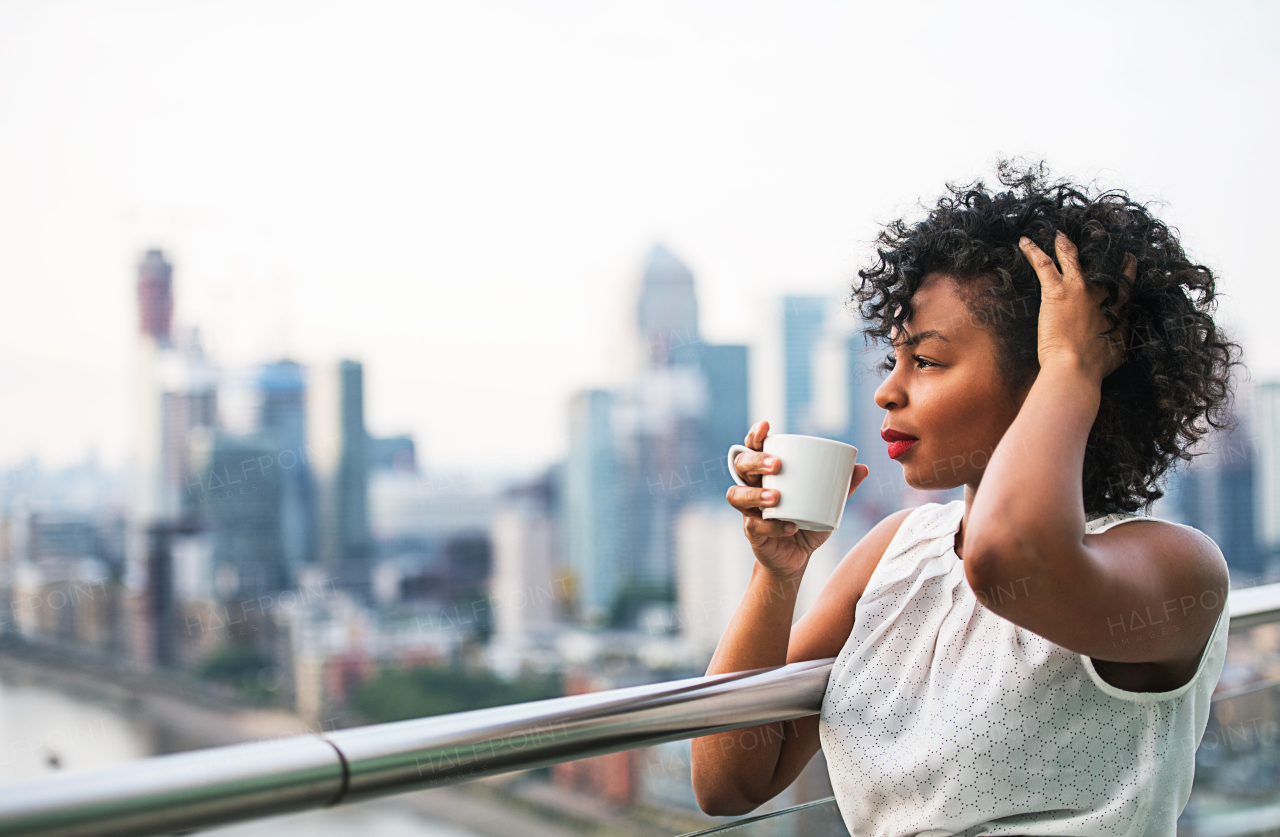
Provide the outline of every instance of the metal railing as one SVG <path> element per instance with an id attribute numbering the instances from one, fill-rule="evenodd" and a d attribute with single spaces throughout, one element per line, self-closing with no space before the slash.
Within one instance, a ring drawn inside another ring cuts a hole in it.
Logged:
<path id="1" fill-rule="evenodd" d="M 0 786 L 0 834 L 51 837 L 150 835 L 176 832 L 469 781 L 476 778 L 818 714 L 834 657 L 757 671 L 715 675 L 407 721 L 154 757 L 101 770 Z M 1232 628 L 1280 620 L 1280 583 L 1231 593 L 1229 603 Z"/>

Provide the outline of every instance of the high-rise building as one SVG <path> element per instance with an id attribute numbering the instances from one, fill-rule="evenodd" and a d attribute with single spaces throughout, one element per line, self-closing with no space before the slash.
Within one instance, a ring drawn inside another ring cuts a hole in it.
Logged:
<path id="1" fill-rule="evenodd" d="M 570 405 L 570 445 L 566 469 L 565 498 L 563 508 L 566 555 L 574 580 L 574 593 L 580 619 L 589 624 L 601 624 L 606 620 L 615 599 L 624 570 L 620 567 L 622 510 L 622 475 L 619 467 L 613 421 L 614 396 L 606 391 L 592 390 L 576 394 Z"/>
<path id="2" fill-rule="evenodd" d="M 701 459 L 697 471 L 700 477 L 706 480 L 705 493 L 721 497 L 733 482 L 727 468 L 727 453 L 730 446 L 741 443 L 750 424 L 749 411 L 749 362 L 748 347 L 739 345 L 705 345 L 699 357 L 701 370 L 707 389 L 706 408 L 702 423 L 703 442 Z"/>
<path id="3" fill-rule="evenodd" d="M 1227 562 L 1234 584 L 1256 578 L 1266 570 L 1266 542 L 1259 540 L 1259 534 L 1266 538 L 1267 527 L 1254 517 L 1261 510 L 1265 515 L 1265 502 L 1255 495 L 1266 490 L 1268 452 L 1261 436 L 1252 436 L 1248 410 L 1237 414 L 1238 425 L 1233 432 L 1218 431 L 1208 437 L 1202 455 L 1196 456 L 1189 466 L 1181 463 L 1168 480 L 1168 504 L 1179 521 L 1204 531 L 1218 544 Z M 1269 408 L 1264 406 L 1257 415 L 1266 421 Z M 1268 395 L 1263 393 L 1264 404 Z"/>
<path id="4" fill-rule="evenodd" d="M 384 438 L 370 438 L 369 467 L 375 470 L 391 470 L 401 473 L 412 473 L 416 468 L 416 448 L 413 438 L 407 435 L 402 435 Z"/>
<path id="5" fill-rule="evenodd" d="M 1271 382 L 1257 386 L 1254 393 L 1252 432 L 1255 472 L 1254 516 L 1257 547 L 1270 563 L 1280 559 L 1280 382 Z"/>
<path id="6" fill-rule="evenodd" d="M 645 366 L 615 391 L 582 392 L 573 401 L 569 460 L 565 474 L 565 531 L 569 563 L 578 579 L 579 602 L 587 622 L 629 626 L 644 612 L 675 608 L 676 591 L 675 526 L 682 507 L 692 501 L 722 500 L 731 480 L 725 460 L 729 446 L 742 440 L 748 428 L 748 352 L 745 346 L 708 345 L 700 335 L 693 273 L 660 244 L 650 251 L 641 275 L 635 331 L 644 348 Z"/>
<path id="7" fill-rule="evenodd" d="M 834 297 L 790 297 L 782 300 L 785 412 L 784 432 L 837 438 L 859 448 L 858 461 L 871 471 L 850 502 L 845 521 L 831 542 L 841 547 L 852 546 L 845 538 L 855 539 L 887 515 L 905 506 L 931 501 L 945 502 L 962 497 L 962 487 L 939 492 L 914 490 L 907 485 L 900 465 L 889 458 L 879 434 L 885 412 L 876 404 L 875 394 L 884 378 L 879 366 L 888 350 L 884 343 L 868 343 L 861 332 L 862 323 L 850 317 Z"/>
<path id="8" fill-rule="evenodd" d="M 189 506 L 192 441 L 215 426 L 217 374 L 205 358 L 197 331 L 191 330 L 177 346 L 173 338 L 174 295 L 172 269 L 160 250 L 150 250 L 138 265 L 137 293 L 139 321 L 135 392 L 134 493 L 125 575 L 126 601 L 130 617 L 132 650 L 144 661 L 167 666 L 174 661 L 173 625 L 172 538 L 192 533 L 194 523 L 181 517 Z"/>
<path id="9" fill-rule="evenodd" d="M 373 545 L 370 533 L 367 505 L 368 477 L 368 439 L 364 422 L 362 365 L 356 362 L 346 360 L 312 370 L 307 391 L 307 446 L 315 487 L 315 554 L 317 562 L 327 571 L 337 573 L 340 585 L 364 594 L 369 592 Z"/>
<path id="10" fill-rule="evenodd" d="M 742 517 L 725 503 L 696 502 L 687 504 L 680 511 L 675 528 L 678 575 L 678 620 L 682 637 L 692 648 L 700 663 L 708 662 L 748 586 L 754 561 L 750 545 L 742 536 Z"/>
<path id="11" fill-rule="evenodd" d="M 159 390 L 161 425 L 159 442 L 161 473 L 157 511 L 160 516 L 171 517 L 185 508 L 193 492 L 191 450 L 194 435 L 212 430 L 218 424 L 218 372 L 205 356 L 199 329 L 185 331 L 181 341 L 157 352 L 158 373 L 156 382 Z"/>
<path id="12" fill-rule="evenodd" d="M 563 579 L 558 578 L 557 488 L 553 473 L 530 484 L 513 488 L 505 493 L 492 523 L 492 536 L 494 571 L 489 590 L 495 642 L 511 650 L 513 657 L 519 657 L 520 650 L 552 635 L 559 608 L 565 604 L 566 586 Z M 519 673 L 508 666 L 508 674 Z"/>
<path id="13" fill-rule="evenodd" d="M 640 338 L 644 343 L 649 363 L 656 366 L 672 363 L 701 341 L 698 329 L 698 316 L 693 274 L 690 270 L 664 247 L 658 243 L 650 251 L 643 274 L 637 321 Z"/>
<path id="14" fill-rule="evenodd" d="M 254 385 L 257 391 L 256 418 L 255 424 L 263 433 L 271 436 L 273 443 L 285 448 L 297 449 L 306 443 L 306 377 L 304 368 L 292 360 L 281 360 L 260 367 L 255 374 Z"/>
<path id="15" fill-rule="evenodd" d="M 270 467 L 276 469 L 275 477 L 279 482 L 279 521 L 282 570 L 288 584 L 296 584 L 301 570 L 314 556 L 314 489 L 311 469 L 307 454 L 306 375 L 302 366 L 292 361 L 284 360 L 260 367 L 254 380 L 258 395 L 256 427 Z"/>
<path id="16" fill-rule="evenodd" d="M 288 566 L 284 544 L 284 486 L 288 471 L 275 465 L 273 451 L 263 445 L 261 439 L 214 433 L 201 445 L 196 445 L 193 477 L 202 483 L 198 509 L 203 526 L 212 537 L 212 568 L 214 577 L 220 579 L 218 594 L 222 599 L 246 599 L 276 592 L 293 584 L 296 569 Z"/>
<path id="17" fill-rule="evenodd" d="M 783 348 L 785 411 L 785 433 L 812 434 L 816 432 L 814 410 L 815 391 L 813 370 L 815 349 L 823 336 L 824 323 L 832 301 L 826 297 L 787 296 L 783 300 Z"/>
<path id="18" fill-rule="evenodd" d="M 628 624 L 649 604 L 673 603 L 675 582 L 672 531 L 675 514 L 681 503 L 700 495 L 709 483 L 702 467 L 703 451 L 702 421 L 706 410 L 706 385 L 699 366 L 691 363 L 676 363 L 644 370 L 615 395 L 615 443 L 620 469 L 622 508 L 619 590 L 610 615 L 614 624 Z"/>
<path id="19" fill-rule="evenodd" d="M 160 347 L 167 347 L 170 342 L 174 301 L 172 287 L 172 266 L 166 260 L 159 249 L 148 250 L 139 265 L 137 287 L 141 332 L 153 338 Z"/>
<path id="20" fill-rule="evenodd" d="M 1218 484 L 1218 500 L 1221 509 L 1219 517 L 1222 526 L 1218 543 L 1228 561 L 1229 568 L 1239 574 L 1254 577 L 1261 575 L 1264 569 L 1264 555 L 1257 547 L 1255 538 L 1254 461 L 1250 451 L 1244 455 L 1227 457 L 1221 466 Z"/>

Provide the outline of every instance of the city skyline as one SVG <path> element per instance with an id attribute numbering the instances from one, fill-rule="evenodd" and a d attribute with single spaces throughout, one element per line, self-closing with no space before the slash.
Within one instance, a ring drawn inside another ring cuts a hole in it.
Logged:
<path id="1" fill-rule="evenodd" d="M 1275 97 L 1280 59 L 1266 44 L 1277 11 L 1255 4 L 1224 18 L 1191 6 L 1088 7 L 1069 19 L 1011 5 L 1003 16 L 1011 43 L 1050 31 L 1075 51 L 1071 89 L 1090 92 L 1084 118 L 1039 113 L 1047 82 L 1032 72 L 993 82 L 991 95 L 940 100 L 928 87 L 952 63 L 958 42 L 991 43 L 992 32 L 947 5 L 923 6 L 916 12 L 828 4 L 727 15 L 725 5 L 597 9 L 571 2 L 536 10 L 498 3 L 432 10 L 392 4 L 353 22 L 342 5 L 252 7 L 220 7 L 198 3 L 89 5 L 12 3 L 0 10 L 0 105 L 10 117 L 0 136 L 0 278 L 11 302 L 0 315 L 0 384 L 27 409 L 11 417 L 0 443 L 0 463 L 36 454 L 52 462 L 76 461 L 91 444 L 116 463 L 127 451 L 131 275 L 138 253 L 159 246 L 174 258 L 178 327 L 201 324 L 212 352 L 233 366 L 288 357 L 308 365 L 356 356 L 369 367 L 369 423 L 375 433 L 415 435 L 428 466 L 533 469 L 567 451 L 565 403 L 578 388 L 616 385 L 631 351 L 614 336 L 633 305 L 638 265 L 653 241 L 664 241 L 697 275 L 707 340 L 748 345 L 761 363 L 774 300 L 785 295 L 839 295 L 865 255 L 878 224 L 940 193 L 944 182 L 987 174 L 1001 153 L 1043 157 L 1058 174 L 1130 188 L 1138 198 L 1162 201 L 1161 217 L 1182 229 L 1191 254 L 1222 273 L 1223 321 L 1239 331 L 1258 379 L 1280 373 L 1280 336 L 1265 320 L 1274 303 L 1263 242 L 1238 235 L 1236 214 L 1261 214 L 1276 173 L 1265 150 L 1277 117 L 1250 103 Z M 1160 64 L 1168 82 L 1149 96 L 1131 97 L 1112 71 L 1115 54 L 1177 56 Z M 927 97 L 942 128 L 879 126 L 890 96 Z M 781 416 L 775 375 L 759 375 L 752 417 Z M 997 50 L 967 53 L 976 77 L 990 77 Z M 1174 131 L 1131 130 L 1127 125 L 1159 125 L 1172 114 L 1197 114 Z"/>
<path id="2" fill-rule="evenodd" d="M 1274 734 L 1280 717 L 1280 341 L 1268 243 L 1241 220 L 1269 217 L 1280 88 L 1280 6 L 1249 0 L 1214 8 L 1184 0 L 1050 6 L 807 0 L 803 3 L 357 0 L 2 0 L 0 25 L 0 389 L 9 399 L 0 451 L 0 731 L 14 798 L 0 821 L 202 827 L 237 816 L 236 834 L 360 832 L 465 837 L 574 834 L 858 833 L 862 821 L 967 831 L 1055 811 L 1123 820 L 1135 765 L 1181 795 L 1138 816 L 1199 833 L 1257 827 L 1280 807 Z M 899 300 L 908 331 L 951 336 L 917 358 L 864 338 L 858 272 L 931 286 L 933 272 L 995 263 L 1024 303 L 1030 273 L 1006 272 L 1021 222 L 1048 253 L 1054 228 L 1080 237 L 1084 270 L 1136 252 L 1132 356 L 1101 383 L 1076 311 L 1058 311 L 1079 369 L 1039 381 L 1017 421 L 998 402 L 1034 355 L 1035 322 L 980 315 L 968 292 Z M 1156 275 L 1179 244 L 1201 275 L 1173 272 L 1189 295 L 1212 273 L 1217 331 L 1188 328 L 1186 301 Z M 844 495 L 836 456 L 800 457 L 783 433 L 855 445 L 857 491 Z M 735 473 L 744 433 L 769 420 L 765 483 Z M 807 492 L 842 510 L 833 531 L 799 531 L 831 518 L 794 508 Z M 1086 191 L 1084 208 L 1044 206 L 1066 183 Z M 1027 514 L 977 514 L 995 490 Z M 1123 190 L 1148 213 L 1097 214 Z M 1221 338 L 1243 347 L 1243 363 L 1220 369 Z M 927 824 L 908 798 L 916 785 L 934 795 Z M 1074 546 L 1051 533 L 1079 523 L 1082 486 L 1086 526 Z M 1177 745 L 1176 761 L 1151 759 L 1153 737 Z M 887 446 L 884 423 L 922 438 Z M 761 502 L 792 521 L 761 526 Z"/>

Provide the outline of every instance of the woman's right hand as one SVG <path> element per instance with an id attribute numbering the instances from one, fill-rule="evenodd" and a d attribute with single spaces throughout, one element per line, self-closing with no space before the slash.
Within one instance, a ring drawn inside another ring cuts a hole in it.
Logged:
<path id="1" fill-rule="evenodd" d="M 782 463 L 778 457 L 763 453 L 763 445 L 769 431 L 768 421 L 761 421 L 752 427 L 743 444 L 755 452 L 739 454 L 734 460 L 739 476 L 752 487 L 732 486 L 727 493 L 728 502 L 744 516 L 744 531 L 758 562 L 767 570 L 780 577 L 790 578 L 802 573 L 812 552 L 828 539 L 832 533 L 800 530 L 793 522 L 763 519 L 762 508 L 776 505 L 780 499 L 778 490 L 760 488 L 762 475 L 778 473 Z M 870 471 L 865 464 L 856 464 L 849 490 L 850 496 Z"/>

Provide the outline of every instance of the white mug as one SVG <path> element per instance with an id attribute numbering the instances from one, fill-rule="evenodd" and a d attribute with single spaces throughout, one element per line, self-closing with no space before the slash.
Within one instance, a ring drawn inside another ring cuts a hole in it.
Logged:
<path id="1" fill-rule="evenodd" d="M 781 467 L 778 473 L 763 475 L 762 488 L 778 490 L 780 496 L 777 505 L 762 508 L 763 518 L 794 522 L 800 530 L 831 531 L 837 528 L 841 520 L 851 483 L 857 451 L 854 446 L 830 439 L 804 435 L 780 434 L 766 436 L 763 447 L 764 452 L 781 459 Z M 730 447 L 728 458 L 729 472 L 738 485 L 749 487 L 741 478 L 735 465 L 737 454 L 755 452 L 741 444 Z"/>

